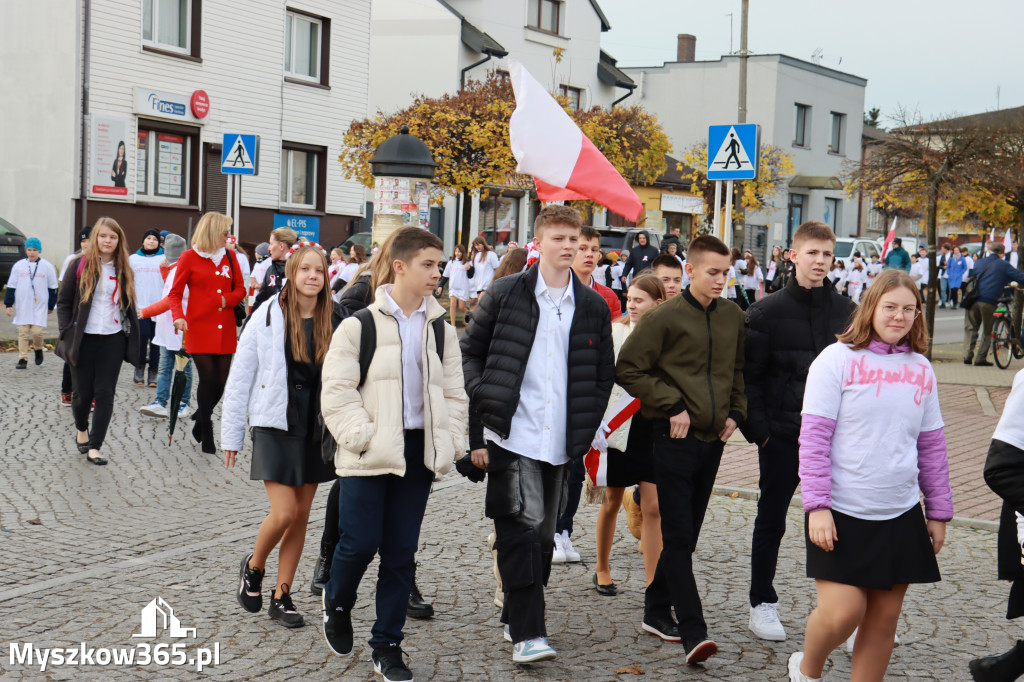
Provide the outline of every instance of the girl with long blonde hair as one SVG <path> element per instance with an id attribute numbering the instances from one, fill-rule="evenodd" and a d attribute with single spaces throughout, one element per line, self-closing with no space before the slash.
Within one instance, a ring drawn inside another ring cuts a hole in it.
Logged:
<path id="1" fill-rule="evenodd" d="M 122 362 L 138 363 L 140 336 L 133 278 L 124 231 L 113 218 L 103 217 L 94 224 L 85 254 L 68 266 L 58 294 L 57 302 L 59 337 L 56 351 L 71 367 L 73 382 L 72 409 L 77 431 L 75 447 L 93 464 L 104 465 L 108 460 L 99 456 L 113 411 L 114 393 Z M 95 404 L 90 427 L 90 410 L 94 400 Z"/>
<path id="2" fill-rule="evenodd" d="M 242 561 L 237 599 L 245 610 L 256 613 L 262 609 L 262 581 L 269 553 L 279 545 L 278 575 L 267 615 L 287 628 L 300 627 L 305 623 L 289 596 L 302 551 L 310 510 L 318 484 L 335 479 L 334 468 L 321 459 L 321 443 L 324 437 L 322 421 L 318 420 L 321 370 L 333 333 L 333 300 L 330 294 L 327 257 L 318 246 L 308 245 L 298 248 L 286 261 L 285 283 L 280 293 L 269 298 L 244 328 L 225 390 L 221 432 L 226 467 L 234 466 L 238 451 L 243 448 L 246 423 L 252 428 L 253 445 L 250 480 L 263 480 L 271 509 L 260 526 L 253 551 Z"/>

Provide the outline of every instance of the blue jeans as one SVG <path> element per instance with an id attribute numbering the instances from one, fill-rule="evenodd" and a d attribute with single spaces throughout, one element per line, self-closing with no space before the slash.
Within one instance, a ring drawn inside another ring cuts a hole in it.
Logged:
<path id="1" fill-rule="evenodd" d="M 167 407 L 173 375 L 175 352 L 161 346 L 159 357 L 159 368 L 157 386 L 156 402 L 162 406 Z M 193 380 L 192 365 L 191 359 L 185 369 L 186 383 L 181 402 L 181 406 L 189 406 Z"/>
<path id="2" fill-rule="evenodd" d="M 948 278 L 939 278 L 939 282 L 940 304 L 944 307 L 948 304 L 949 300 L 949 289 Z"/>
<path id="3" fill-rule="evenodd" d="M 325 588 L 325 596 L 330 605 L 350 610 L 356 601 L 359 585 L 368 565 L 378 553 L 380 558 L 376 588 L 376 619 L 371 632 L 370 645 L 373 649 L 401 643 L 414 571 L 414 559 L 423 518 L 434 475 L 424 466 L 424 430 L 405 430 L 405 475 L 350 476 L 340 478 L 339 512 L 338 516 L 339 536 L 330 570 L 330 579 Z"/>

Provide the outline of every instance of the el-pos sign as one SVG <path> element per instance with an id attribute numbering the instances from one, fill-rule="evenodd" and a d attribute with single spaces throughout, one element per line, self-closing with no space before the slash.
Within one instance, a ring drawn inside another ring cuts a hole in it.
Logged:
<path id="1" fill-rule="evenodd" d="M 147 116 L 194 123 L 200 123 L 210 110 L 210 102 L 206 93 L 200 90 L 187 94 L 178 94 L 135 87 L 135 113 Z"/>

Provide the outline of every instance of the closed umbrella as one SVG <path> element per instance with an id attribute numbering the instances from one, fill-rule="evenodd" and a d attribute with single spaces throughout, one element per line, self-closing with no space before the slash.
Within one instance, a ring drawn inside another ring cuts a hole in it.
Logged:
<path id="1" fill-rule="evenodd" d="M 181 402 L 187 381 L 185 374 L 185 369 L 190 361 L 190 355 L 185 349 L 183 340 L 182 348 L 176 351 L 174 358 L 174 369 L 168 407 L 169 427 L 168 432 L 169 436 L 168 443 L 171 444 Z"/>

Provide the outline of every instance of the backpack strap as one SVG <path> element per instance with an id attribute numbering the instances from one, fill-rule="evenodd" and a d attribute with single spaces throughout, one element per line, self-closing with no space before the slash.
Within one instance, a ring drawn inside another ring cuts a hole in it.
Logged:
<path id="1" fill-rule="evenodd" d="M 444 354 L 445 332 L 445 322 L 443 317 L 437 317 L 432 323 L 435 338 L 436 352 L 443 365 Z"/>
<path id="2" fill-rule="evenodd" d="M 376 348 L 377 343 L 376 324 L 370 309 L 365 308 L 354 313 L 354 317 L 360 321 L 361 327 L 359 355 L 360 377 L 358 386 L 362 387 L 365 382 Z"/>

